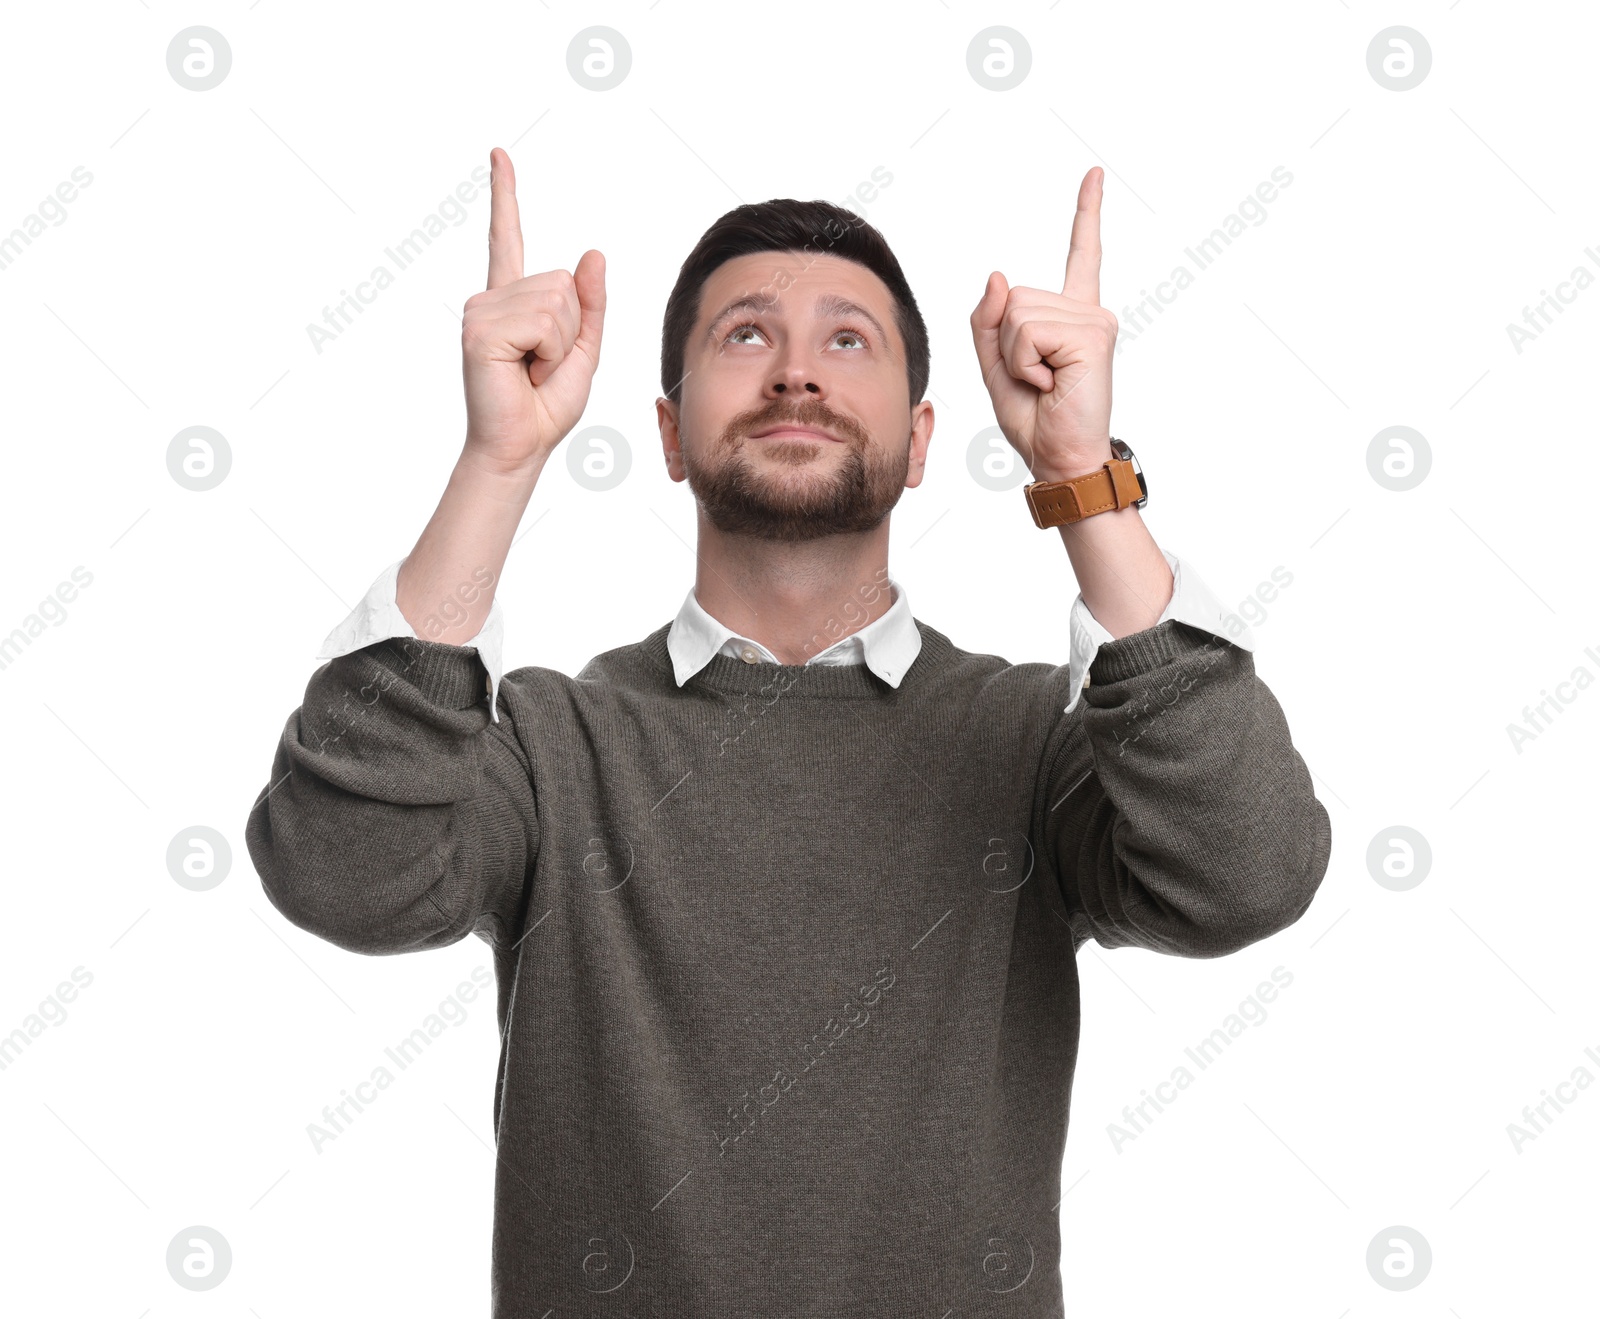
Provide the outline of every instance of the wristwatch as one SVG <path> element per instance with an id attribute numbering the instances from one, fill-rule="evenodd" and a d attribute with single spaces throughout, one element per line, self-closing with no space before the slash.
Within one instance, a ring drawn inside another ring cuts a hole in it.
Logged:
<path id="1" fill-rule="evenodd" d="M 1069 480 L 1052 482 L 1034 481 L 1023 488 L 1035 524 L 1042 529 L 1076 522 L 1098 513 L 1131 507 L 1144 508 L 1148 501 L 1147 482 L 1132 449 L 1122 440 L 1112 437 L 1110 443 L 1114 457 L 1095 471 Z"/>

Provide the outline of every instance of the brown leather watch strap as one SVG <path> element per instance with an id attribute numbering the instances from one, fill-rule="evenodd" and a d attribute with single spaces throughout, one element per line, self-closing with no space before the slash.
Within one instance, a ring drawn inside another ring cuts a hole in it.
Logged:
<path id="1" fill-rule="evenodd" d="M 1035 525 L 1045 528 L 1072 523 L 1098 513 L 1129 507 L 1140 500 L 1142 492 L 1133 462 L 1123 458 L 1112 458 L 1096 471 L 1066 481 L 1029 483 L 1024 490 Z"/>

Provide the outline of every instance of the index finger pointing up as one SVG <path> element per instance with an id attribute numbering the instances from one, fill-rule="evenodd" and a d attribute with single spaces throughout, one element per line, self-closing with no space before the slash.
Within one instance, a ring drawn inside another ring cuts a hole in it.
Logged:
<path id="1" fill-rule="evenodd" d="M 495 148 L 491 150 L 491 212 L 489 236 L 489 264 L 487 288 L 493 289 L 523 278 L 523 244 L 518 206 L 515 191 L 515 175 L 510 157 L 503 149 Z"/>
<path id="2" fill-rule="evenodd" d="M 1062 294 L 1067 298 L 1094 305 L 1100 305 L 1099 276 L 1101 262 L 1100 213 L 1103 190 L 1104 170 L 1096 165 L 1086 174 L 1080 188 L 1072 229 Z"/>

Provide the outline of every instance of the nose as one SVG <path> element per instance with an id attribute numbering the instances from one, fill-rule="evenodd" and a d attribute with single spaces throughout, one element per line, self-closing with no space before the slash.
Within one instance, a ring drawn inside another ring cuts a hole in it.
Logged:
<path id="1" fill-rule="evenodd" d="M 764 396 L 770 399 L 781 397 L 803 398 L 808 396 L 823 397 L 824 391 L 815 361 L 801 343 L 791 342 L 772 369 L 765 384 Z"/>

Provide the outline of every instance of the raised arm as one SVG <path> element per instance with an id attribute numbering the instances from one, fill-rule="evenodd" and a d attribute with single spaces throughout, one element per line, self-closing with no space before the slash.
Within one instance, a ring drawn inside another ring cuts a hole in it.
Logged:
<path id="1" fill-rule="evenodd" d="M 246 841 L 268 897 L 291 922 L 347 949 L 376 955 L 443 946 L 474 930 L 496 945 L 516 941 L 527 873 L 538 851 L 535 783 L 512 718 L 492 722 L 483 699 L 489 675 L 475 649 L 458 644 L 476 638 L 489 614 L 512 538 L 546 460 L 583 414 L 599 353 L 605 301 L 603 256 L 591 249 L 575 269 L 522 276 L 522 239 L 509 155 L 492 151 L 488 288 L 466 300 L 461 354 L 468 422 L 465 444 L 434 515 L 397 573 L 395 602 L 418 637 L 390 637 L 339 655 L 314 672 L 279 741 L 269 781 L 247 817 Z"/>
<path id="2" fill-rule="evenodd" d="M 560 269 L 523 277 L 523 240 L 510 156 L 498 147 L 492 152 L 488 287 L 466 299 L 463 316 L 462 363 L 468 425 L 465 444 L 436 511 L 398 573 L 397 606 L 421 639 L 456 644 L 477 634 L 487 619 L 510 546 L 545 461 L 582 416 L 599 357 L 605 308 L 604 257 L 596 250 L 585 251 L 573 274 Z"/>

